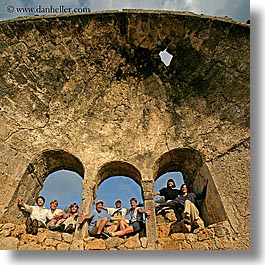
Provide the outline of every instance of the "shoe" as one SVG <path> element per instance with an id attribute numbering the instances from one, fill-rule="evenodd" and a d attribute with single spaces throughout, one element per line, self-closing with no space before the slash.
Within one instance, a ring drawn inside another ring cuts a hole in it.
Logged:
<path id="1" fill-rule="evenodd" d="M 204 224 L 203 220 L 200 218 L 196 219 L 193 223 L 193 228 L 194 230 L 199 228 L 202 229 L 205 227 Z"/>
<path id="2" fill-rule="evenodd" d="M 187 218 L 186 218 L 182 220 L 185 222 L 183 223 L 190 225 L 191 225 L 191 220 Z"/>
<path id="3" fill-rule="evenodd" d="M 191 231 L 191 225 L 188 225 L 184 223 L 183 228 L 183 233 L 190 233 Z"/>
<path id="4" fill-rule="evenodd" d="M 103 232 L 101 234 L 103 239 L 106 239 L 110 237 L 111 236 L 107 233 Z"/>
<path id="5" fill-rule="evenodd" d="M 37 235 L 38 231 L 38 220 L 34 219 L 32 222 L 32 235 Z"/>
<path id="6" fill-rule="evenodd" d="M 32 220 L 29 216 L 26 220 L 26 232 L 29 234 L 33 233 L 32 232 L 32 227 L 33 229 L 32 224 Z"/>
<path id="7" fill-rule="evenodd" d="M 52 225 L 51 224 L 48 228 L 49 230 L 54 231 L 58 230 L 58 226 Z"/>
<path id="8" fill-rule="evenodd" d="M 74 224 L 70 224 L 70 226 L 69 224 L 65 230 L 66 233 L 72 234 L 75 230 L 74 226 L 72 225 Z"/>
<path id="9" fill-rule="evenodd" d="M 191 231 L 191 225 L 184 222 L 184 220 L 180 222 L 180 229 L 182 233 L 190 233 Z"/>
<path id="10" fill-rule="evenodd" d="M 183 219 L 185 224 L 191 225 L 191 219 L 189 214 L 188 213 L 184 213 L 184 215 Z"/>
<path id="11" fill-rule="evenodd" d="M 161 213 L 162 211 L 162 207 L 161 206 L 157 206 L 156 208 L 155 206 L 155 214 L 157 215 Z"/>
<path id="12" fill-rule="evenodd" d="M 200 226 L 197 221 L 194 221 L 193 226 L 193 228 L 194 230 L 200 227 Z"/>
<path id="13" fill-rule="evenodd" d="M 65 224 L 60 224 L 58 227 L 58 231 L 63 232 L 65 228 Z"/>
<path id="14" fill-rule="evenodd" d="M 100 239 L 101 238 L 101 234 L 97 234 L 96 233 L 95 238 Z"/>

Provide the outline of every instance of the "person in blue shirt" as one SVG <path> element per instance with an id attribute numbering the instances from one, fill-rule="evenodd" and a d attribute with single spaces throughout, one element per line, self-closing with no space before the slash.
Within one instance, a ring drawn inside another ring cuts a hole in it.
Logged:
<path id="1" fill-rule="evenodd" d="M 110 237 L 105 233 L 103 232 L 104 228 L 110 226 L 114 224 L 110 222 L 107 214 L 103 207 L 104 204 L 102 200 L 97 200 L 95 204 L 96 206 L 96 208 L 92 210 L 91 211 L 90 213 L 85 215 L 83 214 L 81 218 L 82 218 L 82 224 L 85 220 L 89 220 L 90 221 L 89 226 L 89 232 L 90 236 L 98 238 L 106 239 L 104 238 Z"/>

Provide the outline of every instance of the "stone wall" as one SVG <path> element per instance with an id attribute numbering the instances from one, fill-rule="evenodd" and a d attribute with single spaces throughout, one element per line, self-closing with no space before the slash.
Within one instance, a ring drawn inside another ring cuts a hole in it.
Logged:
<path id="1" fill-rule="evenodd" d="M 133 178 L 141 187 L 146 208 L 152 208 L 154 181 L 166 172 L 181 171 L 190 188 L 196 192 L 201 190 L 205 179 L 209 180 L 207 195 L 200 209 L 207 226 L 228 220 L 232 230 L 249 246 L 250 237 L 250 173 L 249 162 L 250 158 L 249 65 L 249 25 L 222 18 L 210 17 L 189 13 L 128 10 L 120 12 L 103 12 L 78 15 L 33 17 L 0 22 L 0 121 L 2 125 L 0 129 L 0 218 L 2 223 L 24 223 L 24 218 L 18 210 L 16 203 L 18 197 L 23 197 L 27 203 L 33 203 L 43 186 L 44 181 L 49 174 L 60 169 L 67 169 L 77 172 L 83 178 L 82 211 L 90 211 L 98 187 L 103 180 L 116 174 Z M 147 224 L 148 248 L 154 248 L 158 233 L 154 230 L 156 218 L 153 210 Z M 159 52 L 165 49 L 174 57 L 167 68 L 159 57 Z"/>
<path id="2" fill-rule="evenodd" d="M 171 224 L 165 225 L 157 225 L 158 237 L 153 249 L 148 248 L 148 239 L 145 237 L 140 237 L 139 234 L 125 238 L 115 237 L 111 237 L 107 239 L 97 239 L 89 236 L 82 239 L 78 239 L 74 235 L 60 232 L 55 232 L 40 228 L 37 235 L 25 234 L 25 225 L 17 225 L 9 223 L 0 225 L 0 249 L 4 250 L 227 250 L 248 249 L 248 246 L 242 238 L 235 237 L 227 222 L 215 224 L 203 229 L 199 229 L 194 233 L 173 233 L 169 234 Z"/>

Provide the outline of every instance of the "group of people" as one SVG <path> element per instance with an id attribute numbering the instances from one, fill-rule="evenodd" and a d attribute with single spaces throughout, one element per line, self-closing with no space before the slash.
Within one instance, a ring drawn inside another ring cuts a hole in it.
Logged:
<path id="1" fill-rule="evenodd" d="M 113 236 L 124 236 L 128 234 L 135 233 L 139 232 L 144 226 L 144 214 L 150 215 L 150 210 L 146 209 L 145 210 L 138 206 L 136 198 L 130 198 L 130 208 L 122 208 L 122 203 L 120 199 L 115 202 L 115 208 L 110 208 L 105 206 L 102 200 L 96 201 L 96 208 L 92 210 L 89 214 L 83 215 L 82 216 L 81 222 L 89 221 L 89 234 L 97 238 L 107 238 Z M 126 219 L 126 215 L 130 215 L 130 219 Z M 110 218 L 107 217 L 110 216 Z"/>
<path id="2" fill-rule="evenodd" d="M 53 199 L 50 203 L 50 209 L 47 209 L 44 205 L 46 199 L 42 196 L 38 196 L 36 200 L 36 206 L 30 206 L 24 203 L 23 199 L 18 199 L 18 205 L 20 209 L 30 213 L 30 216 L 26 220 L 26 232 L 29 234 L 37 235 L 38 231 L 38 228 L 47 228 L 51 230 L 55 230 L 68 233 L 73 233 L 78 222 L 79 212 L 78 214 L 79 207 L 77 203 L 74 203 L 69 206 L 69 210 L 63 210 L 58 208 L 58 201 Z"/>
<path id="3" fill-rule="evenodd" d="M 157 210 L 164 207 L 168 207 L 172 208 L 176 210 L 180 209 L 182 213 L 182 217 L 185 223 L 192 226 L 194 230 L 199 227 L 203 222 L 200 216 L 199 211 L 197 207 L 197 201 L 205 198 L 208 184 L 208 180 L 207 179 L 202 191 L 202 192 L 197 194 L 192 192 L 188 192 L 188 187 L 185 183 L 181 185 L 180 189 L 173 189 L 176 187 L 175 183 L 173 179 L 169 179 L 167 182 L 167 187 L 163 188 L 160 190 L 154 193 L 154 196 L 159 195 L 165 197 L 165 202 L 161 203 L 155 203 L 155 207 Z"/>
<path id="4" fill-rule="evenodd" d="M 131 198 L 130 202 L 131 208 L 121 208 L 122 203 L 120 199 L 115 202 L 115 208 L 106 207 L 101 199 L 95 202 L 96 207 L 88 214 L 80 214 L 78 211 L 79 207 L 77 203 L 70 204 L 69 211 L 58 209 L 58 201 L 54 200 L 50 202 L 50 210 L 44 207 L 45 199 L 43 196 L 39 196 L 36 201 L 37 206 L 30 206 L 24 203 L 23 199 L 18 199 L 18 205 L 21 209 L 30 213 L 30 215 L 26 220 L 26 232 L 30 234 L 37 235 L 38 231 L 38 228 L 47 228 L 53 231 L 59 231 L 69 233 L 73 233 L 78 225 L 81 226 L 87 221 L 89 222 L 89 235 L 95 237 L 104 239 L 113 236 L 123 236 L 135 232 L 139 232 L 144 226 L 144 214 L 149 215 L 151 210 L 145 210 L 138 206 L 136 198 Z M 130 220 L 125 216 L 130 214 Z"/>
<path id="5" fill-rule="evenodd" d="M 38 196 L 36 202 L 37 206 L 30 206 L 24 203 L 23 199 L 18 199 L 18 205 L 21 209 L 30 213 L 30 217 L 26 218 L 26 232 L 30 234 L 37 235 L 39 226 L 54 231 L 60 231 L 72 234 L 76 230 L 77 225 L 81 227 L 85 222 L 89 222 L 89 235 L 97 238 L 101 238 L 105 239 L 109 237 L 118 236 L 124 236 L 128 234 L 139 232 L 144 226 L 144 213 L 147 217 L 151 214 L 149 209 L 142 209 L 138 204 L 136 198 L 130 198 L 130 208 L 122 208 L 122 204 L 121 200 L 117 200 L 113 208 L 105 206 L 103 200 L 97 200 L 95 203 L 95 209 L 91 210 L 89 214 L 80 214 L 78 204 L 76 203 L 71 204 L 69 208 L 64 210 L 58 208 L 58 201 L 54 200 L 50 202 L 50 209 L 46 209 L 44 205 L 46 199 L 42 196 Z M 165 202 L 161 203 L 155 203 L 154 206 L 156 209 L 166 207 L 171 207 L 175 209 L 181 209 L 184 222 L 191 225 L 195 228 L 199 227 L 199 221 L 202 221 L 200 217 L 198 208 L 196 206 L 197 200 L 205 198 L 207 187 L 208 179 L 201 194 L 196 194 L 192 192 L 188 192 L 188 188 L 186 184 L 183 184 L 179 190 L 174 188 L 176 187 L 173 179 L 169 179 L 166 187 L 154 193 L 154 196 L 159 195 L 165 197 Z M 125 216 L 130 215 L 129 219 Z"/>

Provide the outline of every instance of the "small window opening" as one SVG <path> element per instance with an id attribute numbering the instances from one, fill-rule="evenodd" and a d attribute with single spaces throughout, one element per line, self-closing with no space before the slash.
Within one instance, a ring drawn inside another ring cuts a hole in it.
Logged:
<path id="1" fill-rule="evenodd" d="M 169 52 L 167 52 L 166 48 L 165 50 L 160 52 L 159 55 L 161 59 L 161 61 L 166 65 L 164 66 L 169 66 L 173 57 Z"/>

